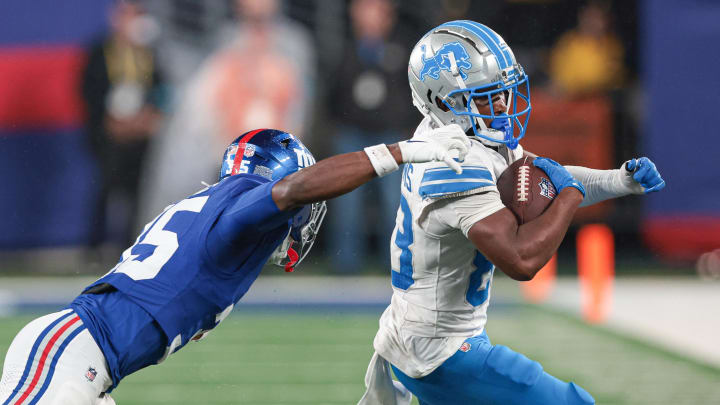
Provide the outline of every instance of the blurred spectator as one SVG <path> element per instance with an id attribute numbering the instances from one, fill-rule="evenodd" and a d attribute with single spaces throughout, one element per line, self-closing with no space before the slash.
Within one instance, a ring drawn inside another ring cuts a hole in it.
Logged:
<path id="1" fill-rule="evenodd" d="M 611 29 L 609 4 L 601 1 L 592 1 L 580 9 L 578 16 L 578 24 L 576 28 L 564 34 L 554 46 L 550 56 L 550 78 L 555 89 L 566 94 L 577 95 L 609 91 L 621 86 L 624 76 L 623 55 L 624 51 L 619 39 Z"/>
<path id="2" fill-rule="evenodd" d="M 414 118 L 407 78 L 408 44 L 398 37 L 394 7 L 389 0 L 356 0 L 351 3 L 350 12 L 353 36 L 346 47 L 338 72 L 333 75 L 329 97 L 330 116 L 338 126 L 338 132 L 334 139 L 334 153 L 345 153 L 371 145 L 409 137 Z M 332 201 L 330 224 L 331 229 L 330 250 L 335 270 L 341 272 L 354 272 L 366 265 L 368 245 L 368 234 L 373 233 L 378 236 L 381 257 L 389 257 L 388 243 L 395 223 L 395 216 L 399 203 L 400 172 L 396 172 L 383 181 L 370 183 L 346 195 Z M 378 215 L 372 220 L 371 211 Z"/>
<path id="3" fill-rule="evenodd" d="M 131 243 L 134 232 L 133 225 L 137 214 L 140 171 L 147 149 L 149 138 L 155 134 L 162 118 L 160 105 L 163 101 L 162 80 L 156 66 L 154 56 L 149 44 L 156 30 L 138 3 L 127 0 L 118 2 L 111 11 L 110 20 L 111 31 L 108 35 L 89 49 L 87 62 L 82 79 L 82 92 L 87 110 L 87 128 L 91 147 L 100 170 L 100 189 L 92 223 L 91 244 L 95 247 L 109 239 L 126 245 Z"/>
<path id="4" fill-rule="evenodd" d="M 280 15 L 277 0 L 236 0 L 237 21 L 222 31 L 220 35 L 225 46 L 212 54 L 183 90 L 179 106 L 171 118 L 167 129 L 154 145 L 147 169 L 148 181 L 143 199 L 141 223 L 147 222 L 156 211 L 198 189 L 201 181 L 213 183 L 218 175 L 218 157 L 235 137 L 253 128 L 277 128 L 291 132 L 306 141 L 303 131 L 311 104 L 314 82 L 314 49 L 308 34 L 302 27 Z"/>
<path id="5" fill-rule="evenodd" d="M 212 100 L 221 120 L 222 132 L 226 137 L 224 144 L 231 142 L 237 135 L 250 129 L 262 127 L 279 128 L 292 133 L 307 142 L 303 132 L 311 105 L 314 86 L 314 48 L 308 33 L 300 26 L 282 17 L 278 12 L 278 2 L 274 0 L 236 0 L 236 9 L 241 18 L 239 25 L 229 28 L 221 37 L 223 42 L 231 42 L 231 46 L 217 53 L 210 62 L 218 83 Z"/>
<path id="6" fill-rule="evenodd" d="M 150 14 L 157 19 L 158 23 L 162 26 L 161 34 L 157 40 L 157 51 L 158 61 L 167 83 L 174 89 L 183 87 L 201 67 L 203 63 L 219 46 L 218 31 L 227 23 L 232 5 L 229 0 L 192 0 L 150 1 L 144 0 L 144 4 Z"/>

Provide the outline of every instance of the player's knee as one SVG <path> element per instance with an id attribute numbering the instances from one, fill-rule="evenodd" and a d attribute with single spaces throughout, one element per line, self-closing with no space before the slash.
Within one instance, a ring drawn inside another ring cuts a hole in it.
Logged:
<path id="1" fill-rule="evenodd" d="M 486 361 L 486 368 L 487 376 L 492 378 L 493 382 L 507 386 L 515 386 L 519 389 L 530 387 L 536 384 L 536 383 L 543 373 L 543 368 L 538 362 L 534 361 L 519 353 L 513 351 L 506 346 L 496 345 L 491 350 Z"/>
<path id="2" fill-rule="evenodd" d="M 594 405 L 595 401 L 593 397 L 585 390 L 581 387 L 572 382 L 568 384 L 567 399 L 567 405 Z"/>

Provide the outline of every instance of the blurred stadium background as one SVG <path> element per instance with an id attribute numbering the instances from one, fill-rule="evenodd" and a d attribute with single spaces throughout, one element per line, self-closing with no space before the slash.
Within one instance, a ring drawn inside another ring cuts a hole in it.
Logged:
<path id="1" fill-rule="evenodd" d="M 625 198 L 582 210 L 557 255 L 557 279 L 550 275 L 529 288 L 496 274 L 488 327 L 490 337 L 538 360 L 554 375 L 583 384 L 601 404 L 720 404 L 720 176 L 715 159 L 702 153 L 720 151 L 720 140 L 712 126 L 720 100 L 720 4 L 710 0 L 571 1 L 555 0 L 394 0 L 176 0 L 116 1 L 107 0 L 5 0 L 0 3 L 0 321 L 0 362 L 14 334 L 34 315 L 61 308 L 91 280 L 107 271 L 140 227 L 166 205 L 214 181 L 224 146 L 237 135 L 255 127 L 276 127 L 294 132 L 320 157 L 409 137 L 420 118 L 411 103 L 405 68 L 410 47 L 430 28 L 449 19 L 473 19 L 491 26 L 506 39 L 531 77 L 533 112 L 524 147 L 562 162 L 609 169 L 632 157 L 647 155 L 655 161 L 669 185 L 658 195 Z M 235 312 L 207 341 L 182 351 L 163 366 L 142 371 L 123 382 L 114 396 L 120 405 L 165 403 L 240 404 L 348 404 L 359 400 L 379 314 L 390 299 L 386 249 L 397 203 L 396 179 L 374 182 L 333 203 L 314 251 L 296 274 L 283 275 L 269 267 Z"/>

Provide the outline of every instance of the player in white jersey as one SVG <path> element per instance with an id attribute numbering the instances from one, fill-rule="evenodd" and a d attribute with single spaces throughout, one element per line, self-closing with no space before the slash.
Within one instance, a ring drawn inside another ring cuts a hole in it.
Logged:
<path id="1" fill-rule="evenodd" d="M 420 140 L 436 127 L 459 125 L 472 141 L 460 175 L 436 163 L 406 164 L 401 183 L 401 202 L 391 242 L 391 257 L 393 294 L 391 304 L 383 313 L 374 343 L 375 352 L 366 376 L 367 391 L 359 404 L 409 404 L 409 391 L 418 396 L 421 405 L 475 404 L 494 405 L 538 404 L 571 405 L 595 404 L 593 398 L 579 386 L 561 381 L 545 372 L 538 363 L 501 345 L 493 346 L 484 331 L 495 264 L 515 280 L 530 280 L 559 247 L 577 207 L 628 194 L 658 191 L 665 185 L 653 163 L 646 158 L 630 160 L 621 169 L 601 171 L 579 167 L 564 167 L 547 158 L 536 158 L 535 165 L 545 170 L 557 191 L 556 199 L 542 216 L 521 226 L 502 203 L 496 185 L 497 177 L 514 161 L 526 154 L 518 143 L 524 134 L 531 109 L 528 79 L 501 37 L 484 25 L 469 21 L 454 21 L 438 26 L 420 40 L 411 54 L 408 73 L 414 103 L 425 116 L 414 135 Z M 402 385 L 390 380 L 390 367 Z"/>

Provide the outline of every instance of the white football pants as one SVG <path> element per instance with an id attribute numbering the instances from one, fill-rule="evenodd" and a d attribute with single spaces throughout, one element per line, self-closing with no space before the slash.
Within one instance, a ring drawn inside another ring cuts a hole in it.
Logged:
<path id="1" fill-rule="evenodd" d="M 12 342 L 5 359 L 0 382 L 0 405 L 115 405 L 111 397 L 103 393 L 113 384 L 103 354 L 83 323 L 74 311 L 68 309 L 35 319 L 23 328 Z"/>

